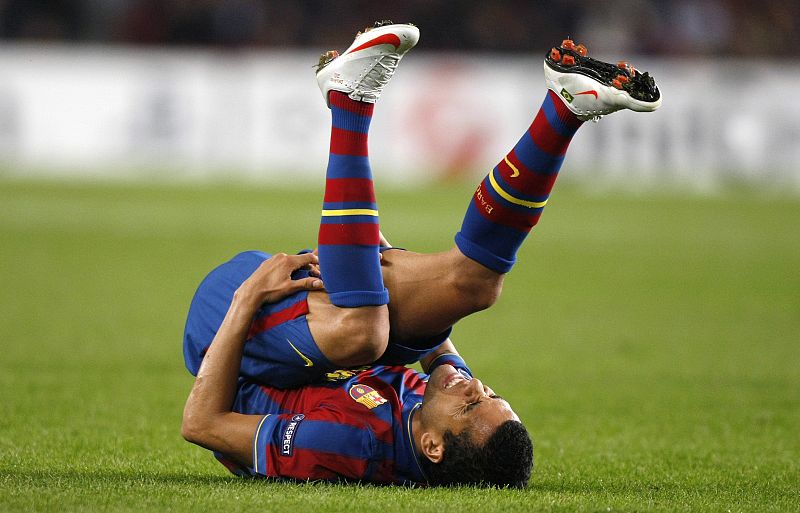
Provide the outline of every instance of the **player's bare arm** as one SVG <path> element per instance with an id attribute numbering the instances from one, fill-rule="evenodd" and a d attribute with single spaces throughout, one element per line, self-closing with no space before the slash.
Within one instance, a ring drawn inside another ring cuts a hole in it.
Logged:
<path id="1" fill-rule="evenodd" d="M 258 423 L 263 416 L 238 414 L 230 411 L 237 389 L 237 383 L 246 336 L 255 314 L 263 303 L 277 301 L 300 290 L 320 289 L 324 286 L 318 277 L 310 277 L 299 280 L 291 280 L 291 273 L 297 269 L 318 264 L 317 255 L 308 253 L 300 255 L 277 254 L 263 263 L 238 289 L 219 329 L 204 358 L 185 406 L 182 425 L 182 435 L 186 440 L 214 451 L 218 451 L 227 455 L 243 465 L 252 466 L 252 438 Z"/>

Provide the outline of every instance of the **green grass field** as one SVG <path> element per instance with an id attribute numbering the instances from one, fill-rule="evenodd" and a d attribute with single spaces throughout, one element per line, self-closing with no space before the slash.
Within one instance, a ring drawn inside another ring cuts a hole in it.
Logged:
<path id="1" fill-rule="evenodd" d="M 666 193 L 649 196 L 588 195 L 570 187 L 559 187 L 534 236 L 527 243 L 497 305 L 458 324 L 453 337 L 476 372 L 512 403 L 535 438 L 536 469 L 527 491 L 467 489 L 444 490 L 245 481 L 229 476 L 208 452 L 182 441 L 178 431 L 183 404 L 192 382 L 182 363 L 181 338 L 185 313 L 197 282 L 214 266 L 242 249 L 294 250 L 315 244 L 321 189 L 282 191 L 228 187 L 139 187 L 0 182 L 0 511 L 363 511 L 387 513 L 398 511 L 624 511 L 797 512 L 800 502 L 800 200 L 760 197 L 744 191 L 710 199 Z M 472 187 L 467 184 L 411 192 L 379 190 L 382 228 L 395 245 L 425 252 L 449 247 Z"/>

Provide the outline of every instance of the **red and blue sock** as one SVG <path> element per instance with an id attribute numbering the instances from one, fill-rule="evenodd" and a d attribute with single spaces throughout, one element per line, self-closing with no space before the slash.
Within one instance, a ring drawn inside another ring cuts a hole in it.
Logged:
<path id="1" fill-rule="evenodd" d="M 455 238 L 456 244 L 464 255 L 499 273 L 506 273 L 512 268 L 516 260 L 516 252 L 532 228 L 537 224 L 555 182 L 569 143 L 582 122 L 566 107 L 553 91 L 549 91 L 531 126 L 511 151 L 489 174 L 478 187 L 468 208 L 460 231 Z"/>
<path id="2" fill-rule="evenodd" d="M 323 207 L 318 240 L 320 266 L 326 289 L 333 304 L 342 307 L 353 307 L 388 304 L 389 300 L 388 292 L 384 286 L 380 267 L 379 246 L 379 219 L 368 155 L 368 135 L 374 104 L 354 101 L 345 94 L 334 91 L 329 96 L 332 118 L 330 151 Z"/>

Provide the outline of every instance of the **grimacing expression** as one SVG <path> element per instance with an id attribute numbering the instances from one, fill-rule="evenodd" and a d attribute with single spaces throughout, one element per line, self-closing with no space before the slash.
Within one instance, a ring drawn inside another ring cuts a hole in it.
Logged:
<path id="1" fill-rule="evenodd" d="M 423 399 L 423 404 L 420 414 L 425 425 L 436 430 L 442 434 L 448 430 L 456 436 L 469 427 L 474 442 L 481 445 L 492 435 L 499 425 L 508 420 L 520 421 L 518 417 L 504 399 L 496 395 L 491 388 L 487 387 L 477 378 L 469 379 L 460 374 L 455 368 L 449 365 L 441 365 L 431 373 Z"/>

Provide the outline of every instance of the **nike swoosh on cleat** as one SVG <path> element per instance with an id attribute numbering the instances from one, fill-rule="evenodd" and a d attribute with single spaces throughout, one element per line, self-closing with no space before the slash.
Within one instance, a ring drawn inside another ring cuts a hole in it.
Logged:
<path id="1" fill-rule="evenodd" d="M 584 95 L 589 94 L 593 95 L 597 100 L 598 96 L 598 93 L 594 90 L 587 90 L 587 91 L 576 93 L 575 92 L 575 96 L 580 95 Z"/>
<path id="2" fill-rule="evenodd" d="M 296 353 L 302 358 L 305 363 L 304 367 L 313 367 L 313 362 L 296 348 L 292 342 L 287 338 L 287 342 Z"/>
<path id="3" fill-rule="evenodd" d="M 351 53 L 378 45 L 383 44 L 389 44 L 393 45 L 396 49 L 400 46 L 401 42 L 400 38 L 397 35 L 389 33 L 390 34 L 385 34 L 375 38 L 355 48 L 347 53 Z"/>

